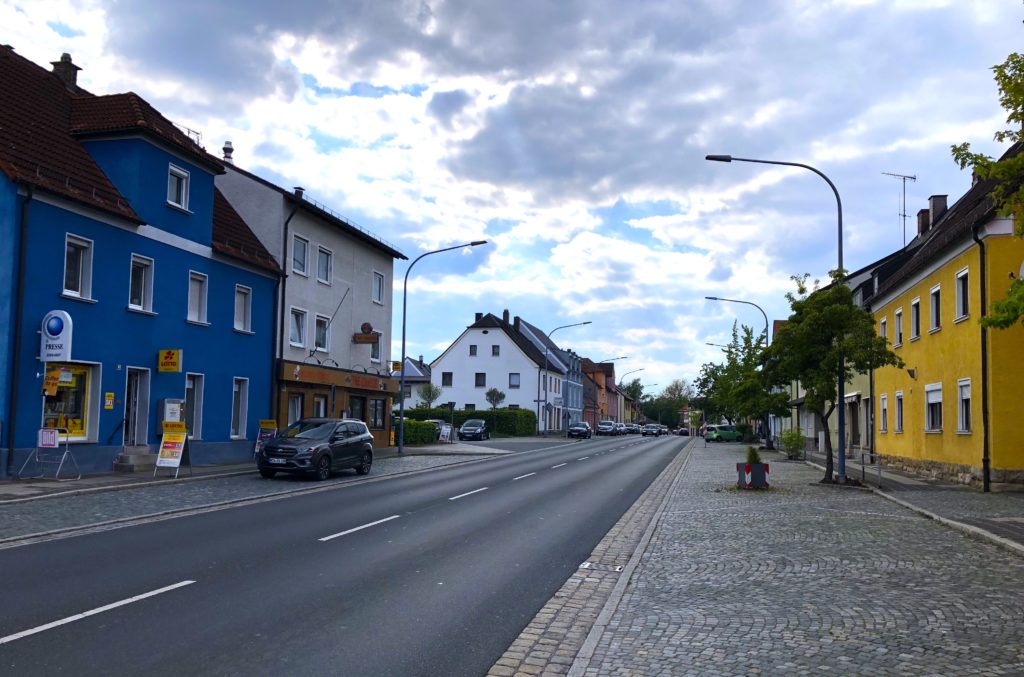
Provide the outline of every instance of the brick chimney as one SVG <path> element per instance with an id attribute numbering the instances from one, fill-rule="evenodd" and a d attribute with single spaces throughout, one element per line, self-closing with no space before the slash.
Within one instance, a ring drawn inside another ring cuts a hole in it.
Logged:
<path id="1" fill-rule="evenodd" d="M 930 225 L 934 226 L 945 213 L 947 210 L 947 195 L 934 195 L 929 197 Z"/>
<path id="2" fill-rule="evenodd" d="M 475 321 L 478 322 L 482 319 L 484 313 L 480 312 L 476 312 L 475 315 Z"/>
<path id="3" fill-rule="evenodd" d="M 927 232 L 930 227 L 930 213 L 928 209 L 922 209 L 918 211 L 917 218 L 917 233 L 919 236 Z"/>
<path id="4" fill-rule="evenodd" d="M 521 321 L 519 316 L 515 316 L 514 319 L 514 328 L 517 333 L 521 333 Z"/>
<path id="5" fill-rule="evenodd" d="M 510 310 L 507 309 L 503 310 L 502 318 L 504 323 L 509 323 L 510 315 L 509 311 Z"/>
<path id="6" fill-rule="evenodd" d="M 71 55 L 68 53 L 62 53 L 59 61 L 51 62 L 53 67 L 52 71 L 64 84 L 69 91 L 78 92 L 77 79 L 77 73 L 81 68 L 73 64 Z"/>

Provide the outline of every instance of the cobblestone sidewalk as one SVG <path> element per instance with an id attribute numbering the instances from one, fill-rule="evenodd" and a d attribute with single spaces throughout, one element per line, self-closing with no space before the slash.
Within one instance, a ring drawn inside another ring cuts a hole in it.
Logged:
<path id="1" fill-rule="evenodd" d="M 581 633 L 588 633 L 585 652 L 566 652 L 561 645 L 548 645 L 552 659 L 542 661 L 527 654 L 517 663 L 507 655 L 491 674 L 650 675 L 1024 675 L 1024 558 L 992 543 L 969 537 L 866 490 L 821 486 L 819 470 L 800 463 L 771 463 L 772 489 L 763 493 L 734 490 L 734 462 L 742 460 L 741 447 L 717 446 L 693 447 L 656 520 L 649 543 L 641 546 L 638 566 L 608 599 L 599 615 L 591 609 L 566 633 L 578 646 Z M 558 616 L 539 617 L 526 629 L 542 640 Z M 571 596 L 582 585 L 575 575 L 560 592 Z M 582 627 L 600 615 L 606 620 L 591 630 Z"/>

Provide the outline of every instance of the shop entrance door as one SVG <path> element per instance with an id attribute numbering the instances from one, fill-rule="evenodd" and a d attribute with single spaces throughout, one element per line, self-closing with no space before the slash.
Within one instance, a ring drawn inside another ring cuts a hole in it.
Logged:
<path id="1" fill-rule="evenodd" d="M 129 446 L 146 445 L 148 436 L 149 386 L 149 370 L 128 368 L 127 375 L 124 421 L 124 445 Z"/>

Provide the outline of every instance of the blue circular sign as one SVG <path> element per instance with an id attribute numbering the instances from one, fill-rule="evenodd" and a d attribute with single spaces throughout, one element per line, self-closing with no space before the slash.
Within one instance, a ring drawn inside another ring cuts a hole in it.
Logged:
<path id="1" fill-rule="evenodd" d="M 48 319 L 45 324 L 45 330 L 48 335 L 52 337 L 57 337 L 61 335 L 64 329 L 64 323 L 61 317 L 55 315 Z"/>

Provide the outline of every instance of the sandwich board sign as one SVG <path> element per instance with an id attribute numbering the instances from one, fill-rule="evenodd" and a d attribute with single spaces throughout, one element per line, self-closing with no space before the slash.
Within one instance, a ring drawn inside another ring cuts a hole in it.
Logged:
<path id="1" fill-rule="evenodd" d="M 189 456 L 188 435 L 185 422 L 181 421 L 163 421 L 163 427 L 164 431 L 162 436 L 154 473 L 154 478 L 160 468 L 175 468 L 174 477 L 177 478 L 182 464 L 188 464 L 190 476 L 192 472 L 191 460 Z"/>

